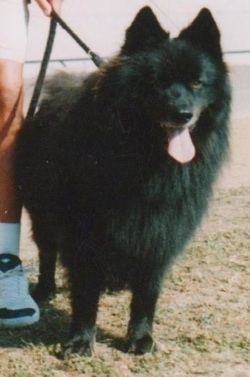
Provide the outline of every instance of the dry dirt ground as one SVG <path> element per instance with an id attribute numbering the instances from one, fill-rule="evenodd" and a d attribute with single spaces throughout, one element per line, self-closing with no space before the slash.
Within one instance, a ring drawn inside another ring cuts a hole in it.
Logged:
<path id="1" fill-rule="evenodd" d="M 136 357 L 122 352 L 123 338 L 125 334 L 128 317 L 129 294 L 125 292 L 114 295 L 105 295 L 100 304 L 97 339 L 94 358 L 76 358 L 69 360 L 60 360 L 60 341 L 66 339 L 70 312 L 67 292 L 62 281 L 62 269 L 58 268 L 57 277 L 59 287 L 57 297 L 41 307 L 41 319 L 39 323 L 29 328 L 16 330 L 0 330 L 0 377 L 78 377 L 82 376 L 95 377 L 123 377 L 138 376 L 177 377 L 250 377 L 250 371 L 250 224 L 250 155 L 249 151 L 250 129 L 250 118 L 232 121 L 232 134 L 231 138 L 232 152 L 230 161 L 225 168 L 215 191 L 215 196 L 208 215 L 187 250 L 177 261 L 166 278 L 164 289 L 157 309 L 154 332 L 158 345 L 158 350 L 155 354 Z M 37 251 L 30 238 L 29 222 L 25 213 L 23 217 L 22 258 L 25 266 L 29 268 L 29 278 L 33 285 L 37 275 Z"/>

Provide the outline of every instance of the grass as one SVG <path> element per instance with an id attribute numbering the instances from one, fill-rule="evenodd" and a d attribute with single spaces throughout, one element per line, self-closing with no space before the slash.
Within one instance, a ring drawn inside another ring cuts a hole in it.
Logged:
<path id="1" fill-rule="evenodd" d="M 250 187 L 220 192 L 216 197 L 209 216 L 186 251 L 176 262 L 167 276 L 156 314 L 154 331 L 159 350 L 155 353 L 137 357 L 123 352 L 124 338 L 128 321 L 130 293 L 124 292 L 113 295 L 104 295 L 100 303 L 97 338 L 95 354 L 92 358 L 83 358 L 77 357 L 67 360 L 60 360 L 61 342 L 67 338 L 70 315 L 70 310 L 67 290 L 63 284 L 63 270 L 59 267 L 56 274 L 59 287 L 57 296 L 48 304 L 41 306 L 41 319 L 39 323 L 29 328 L 10 330 L 0 330 L 0 377 L 128 377 L 132 376 L 183 377 L 199 376 L 214 377 L 246 377 L 250 375 L 250 316 L 249 299 L 250 283 L 249 279 L 250 265 L 249 251 L 250 247 L 250 233 L 249 229 L 250 215 Z M 35 282 L 37 273 L 37 262 L 30 276 L 31 281 Z M 34 255 L 30 255 L 27 260 L 34 259 Z"/>

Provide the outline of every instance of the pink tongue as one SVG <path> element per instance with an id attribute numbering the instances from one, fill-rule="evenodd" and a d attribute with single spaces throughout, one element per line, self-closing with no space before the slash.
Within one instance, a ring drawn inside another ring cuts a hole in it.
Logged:
<path id="1" fill-rule="evenodd" d="M 186 128 L 182 129 L 172 129 L 168 134 L 168 144 L 167 151 L 169 155 L 177 161 L 181 163 L 186 163 L 190 161 L 194 158 L 195 154 L 195 148 L 191 139 L 189 130 Z"/>

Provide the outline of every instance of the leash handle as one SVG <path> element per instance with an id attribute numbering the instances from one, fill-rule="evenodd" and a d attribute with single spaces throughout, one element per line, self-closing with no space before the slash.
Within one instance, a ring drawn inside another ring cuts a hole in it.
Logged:
<path id="1" fill-rule="evenodd" d="M 52 19 L 53 19 L 58 23 L 59 23 L 61 27 L 69 33 L 69 34 L 90 57 L 96 66 L 99 67 L 104 62 L 102 58 L 95 53 L 78 37 L 73 31 L 62 19 L 55 11 L 53 8 L 51 15 Z"/>

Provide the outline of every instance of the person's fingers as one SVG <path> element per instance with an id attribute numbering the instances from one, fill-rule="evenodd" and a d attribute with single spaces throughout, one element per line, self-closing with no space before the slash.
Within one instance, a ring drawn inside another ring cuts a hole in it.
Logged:
<path id="1" fill-rule="evenodd" d="M 62 0 L 49 0 L 49 1 L 51 5 L 55 11 L 56 12 L 59 14 L 60 14 L 62 5 Z"/>
<path id="2" fill-rule="evenodd" d="M 36 1 L 38 5 L 42 10 L 46 16 L 50 16 L 53 8 L 57 13 L 60 13 L 62 4 L 62 0 L 36 0 Z"/>
<path id="3" fill-rule="evenodd" d="M 47 0 L 36 0 L 36 2 L 38 5 L 42 10 L 46 16 L 50 16 L 52 9 L 51 3 Z"/>

